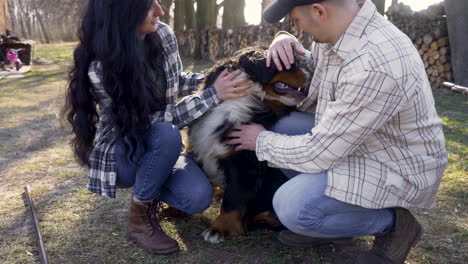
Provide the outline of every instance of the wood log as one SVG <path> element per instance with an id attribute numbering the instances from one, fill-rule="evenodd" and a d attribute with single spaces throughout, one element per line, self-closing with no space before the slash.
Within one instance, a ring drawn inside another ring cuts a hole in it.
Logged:
<path id="1" fill-rule="evenodd" d="M 453 81 L 453 76 L 451 72 L 445 72 L 444 74 L 444 78 L 448 81 Z"/>
<path id="2" fill-rule="evenodd" d="M 424 43 L 421 47 L 421 49 L 425 52 L 429 49 L 429 45 L 431 44 L 428 44 Z"/>
<path id="3" fill-rule="evenodd" d="M 423 36 L 423 40 L 424 44 L 429 45 L 433 42 L 433 39 L 431 35 L 430 34 L 426 34 Z"/>
<path id="4" fill-rule="evenodd" d="M 438 41 L 435 41 L 431 43 L 430 48 L 430 49 L 434 50 L 438 50 L 439 48 Z"/>
<path id="5" fill-rule="evenodd" d="M 442 56 L 447 55 L 449 50 L 448 47 L 441 47 L 439 50 L 440 55 Z"/>
<path id="6" fill-rule="evenodd" d="M 417 45 L 421 45 L 423 43 L 423 39 L 420 37 L 416 39 L 416 43 Z"/>
<path id="7" fill-rule="evenodd" d="M 434 71 L 433 67 L 428 67 L 430 68 L 427 68 L 426 72 L 428 76 L 432 76 L 433 71 Z"/>
<path id="8" fill-rule="evenodd" d="M 435 61 L 434 57 L 429 57 L 429 63 L 430 65 L 434 65 Z"/>
<path id="9" fill-rule="evenodd" d="M 447 56 L 443 55 L 444 56 L 440 56 L 438 59 L 438 61 L 442 63 L 443 64 L 447 63 L 448 59 Z"/>
<path id="10" fill-rule="evenodd" d="M 440 57 L 440 55 L 439 51 L 433 51 L 432 57 L 436 60 Z"/>
<path id="11" fill-rule="evenodd" d="M 440 47 L 444 47 L 448 45 L 448 38 L 446 37 L 444 37 L 437 40 L 437 42 L 438 46 Z"/>
<path id="12" fill-rule="evenodd" d="M 423 58 L 422 56 L 423 60 L 424 61 L 428 62 L 429 56 L 429 54 L 428 53 L 424 53 Z"/>
<path id="13" fill-rule="evenodd" d="M 442 64 L 435 66 L 437 67 L 437 71 L 440 73 L 444 73 L 445 71 L 445 66 Z"/>
<path id="14" fill-rule="evenodd" d="M 428 69 L 429 65 L 430 64 L 426 61 L 422 62 L 424 63 L 425 69 Z"/>

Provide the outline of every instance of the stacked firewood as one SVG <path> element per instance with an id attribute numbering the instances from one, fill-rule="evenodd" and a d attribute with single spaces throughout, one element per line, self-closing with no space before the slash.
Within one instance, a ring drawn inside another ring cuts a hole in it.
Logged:
<path id="1" fill-rule="evenodd" d="M 427 9 L 419 12 L 414 13 L 408 5 L 400 4 L 392 6 L 388 9 L 387 13 L 388 19 L 410 37 L 419 53 L 424 63 L 429 80 L 433 88 L 439 88 L 444 81 L 452 81 L 452 71 L 450 61 L 450 47 L 448 37 L 445 10 L 443 4 L 439 4 L 431 6 Z"/>
<path id="2" fill-rule="evenodd" d="M 196 52 L 197 34 L 198 34 L 196 30 L 194 29 L 190 29 L 185 32 L 186 33 L 185 36 L 187 39 L 188 51 L 188 55 L 186 56 L 194 56 Z"/>
<path id="3" fill-rule="evenodd" d="M 221 29 L 215 28 L 210 28 L 207 33 L 208 39 L 207 47 L 208 51 L 208 57 L 211 61 L 215 61 L 219 58 L 222 53 L 221 52 L 221 44 L 222 40 L 223 32 Z"/>
<path id="4" fill-rule="evenodd" d="M 232 56 L 236 49 L 235 36 L 234 31 L 230 29 L 231 30 L 227 30 L 224 36 L 223 54 L 221 55 L 225 58 Z"/>

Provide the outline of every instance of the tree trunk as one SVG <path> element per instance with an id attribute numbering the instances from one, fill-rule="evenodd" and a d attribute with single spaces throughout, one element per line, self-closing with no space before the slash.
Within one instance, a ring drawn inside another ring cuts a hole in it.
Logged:
<path id="1" fill-rule="evenodd" d="M 444 1 L 447 19 L 447 24 L 449 36 L 451 51 L 452 66 L 455 83 L 464 86 L 468 86 L 468 49 L 466 48 L 468 41 L 468 34 L 466 34 L 466 30 L 468 27 L 468 2 L 465 0 L 446 0 Z"/>
<path id="2" fill-rule="evenodd" d="M 201 30 L 209 27 L 213 27 L 216 26 L 217 12 L 217 7 L 216 0 L 197 0 L 197 12 L 196 10 L 197 18 L 197 26 L 198 30 Z"/>
<path id="3" fill-rule="evenodd" d="M 185 17 L 186 15 L 185 21 L 186 29 L 194 29 L 196 26 L 196 19 L 194 5 L 194 0 L 185 0 Z"/>
<path id="4" fill-rule="evenodd" d="M 162 22 L 167 23 L 165 24 L 170 24 L 170 9 L 173 2 L 173 0 L 162 0 L 161 3 L 161 5 L 165 13 L 165 15 L 160 18 Z M 181 0 L 176 0 L 179 1 Z"/>
<path id="5" fill-rule="evenodd" d="M 245 4 L 245 0 L 224 0 L 224 8 L 222 24 L 222 28 L 226 30 L 229 29 L 236 29 L 245 25 L 246 24 L 244 14 Z"/>
<path id="6" fill-rule="evenodd" d="M 377 9 L 380 14 L 384 15 L 385 11 L 385 0 L 372 0 L 372 2 L 376 5 Z"/>
<path id="7" fill-rule="evenodd" d="M 50 43 L 50 39 L 49 34 L 46 27 L 45 26 L 42 15 L 40 13 L 38 10 L 37 6 L 37 2 L 35 0 L 34 2 L 34 8 L 36 16 L 37 19 L 43 33 L 44 38 L 46 43 Z"/>
<path id="8" fill-rule="evenodd" d="M 18 19 L 22 29 L 22 34 L 23 38 L 27 38 L 32 39 L 32 30 L 30 26 L 29 20 L 29 16 L 26 15 L 24 11 L 26 7 L 23 4 L 22 0 L 18 0 L 18 7 L 19 5 L 18 14 L 16 14 L 20 17 Z"/>
<path id="9" fill-rule="evenodd" d="M 0 0 L 0 34 L 4 34 L 6 33 L 6 29 L 10 27 L 8 27 L 9 18 L 8 13 L 9 15 L 8 1 L 6 0 Z"/>
<path id="10" fill-rule="evenodd" d="M 174 16 L 174 30 L 177 31 L 183 31 L 185 27 L 185 0 L 177 0 L 175 1 Z"/>

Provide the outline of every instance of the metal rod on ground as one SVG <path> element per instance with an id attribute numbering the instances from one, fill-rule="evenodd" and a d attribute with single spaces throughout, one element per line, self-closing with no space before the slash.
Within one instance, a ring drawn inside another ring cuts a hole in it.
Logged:
<path id="1" fill-rule="evenodd" d="M 48 264 L 48 261 L 44 245 L 40 231 L 39 223 L 32 200 L 30 195 L 31 191 L 30 186 L 26 186 L 25 189 L 25 194 L 27 198 L 29 204 L 30 210 L 33 220 L 33 222 L 37 239 L 37 242 L 39 249 L 41 260 L 41 264 Z"/>
<path id="2" fill-rule="evenodd" d="M 468 88 L 463 86 L 458 85 L 448 82 L 444 82 L 442 85 L 446 87 L 451 89 L 451 91 L 458 93 L 465 94 L 463 95 L 468 95 Z"/>

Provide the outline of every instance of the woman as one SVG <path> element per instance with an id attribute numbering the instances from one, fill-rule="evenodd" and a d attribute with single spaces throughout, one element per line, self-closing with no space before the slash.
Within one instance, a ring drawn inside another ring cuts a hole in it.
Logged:
<path id="1" fill-rule="evenodd" d="M 178 242 L 166 235 L 159 225 L 158 213 L 161 200 L 178 209 L 191 214 L 204 211 L 211 203 L 212 190 L 207 178 L 192 160 L 181 154 L 182 146 L 179 128 L 186 126 L 223 100 L 247 95 L 251 82 L 244 79 L 234 80 L 240 72 L 224 73 L 218 78 L 213 86 L 198 94 L 192 94 L 204 77 L 200 74 L 183 73 L 175 36 L 169 27 L 157 20 L 164 13 L 159 2 L 154 0 L 90 0 L 80 28 L 80 42 L 74 53 L 74 66 L 70 72 L 65 113 L 72 126 L 75 137 L 73 141 L 74 152 L 80 163 L 88 167 L 88 190 L 114 199 L 117 187 L 133 187 L 126 235 L 145 249 L 156 254 L 169 254 L 179 250 Z"/>

